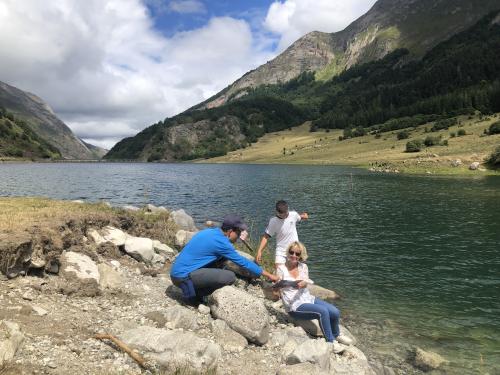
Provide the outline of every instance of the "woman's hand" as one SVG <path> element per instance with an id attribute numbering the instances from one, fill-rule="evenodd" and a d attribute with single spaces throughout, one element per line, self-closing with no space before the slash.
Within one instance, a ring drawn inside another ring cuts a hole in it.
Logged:
<path id="1" fill-rule="evenodd" d="M 306 281 L 302 280 L 300 281 L 299 281 L 297 285 L 299 289 L 306 288 L 308 284 Z"/>

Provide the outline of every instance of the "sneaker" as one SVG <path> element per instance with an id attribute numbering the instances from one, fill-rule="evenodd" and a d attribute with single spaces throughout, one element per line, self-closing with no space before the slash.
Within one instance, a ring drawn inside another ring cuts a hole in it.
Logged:
<path id="1" fill-rule="evenodd" d="M 341 344 L 346 345 L 348 346 L 353 344 L 353 340 L 350 338 L 344 335 L 339 335 L 335 340 Z"/>
<path id="2" fill-rule="evenodd" d="M 332 341 L 334 342 L 330 343 L 331 349 L 333 353 L 338 354 L 343 352 L 344 350 L 345 352 L 346 347 L 347 346 L 343 345 L 336 341 Z"/>

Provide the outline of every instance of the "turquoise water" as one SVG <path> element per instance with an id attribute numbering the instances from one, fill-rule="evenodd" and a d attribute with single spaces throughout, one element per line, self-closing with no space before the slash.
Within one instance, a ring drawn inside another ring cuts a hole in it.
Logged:
<path id="1" fill-rule="evenodd" d="M 299 224 L 299 236 L 309 249 L 311 276 L 316 282 L 339 291 L 345 298 L 339 303 L 346 321 L 352 325 L 367 353 L 392 366 L 404 363 L 410 349 L 416 346 L 439 353 L 451 362 L 438 373 L 463 374 L 500 374 L 500 178 L 449 178 L 425 176 L 380 175 L 349 168 L 316 166 L 198 165 L 194 164 L 0 164 L 0 195 L 34 195 L 65 199 L 106 200 L 116 205 L 153 203 L 171 208 L 184 208 L 200 224 L 208 219 L 219 220 L 227 213 L 238 212 L 251 224 L 253 240 L 257 241 L 273 211 L 275 199 L 287 199 L 293 209 L 310 212 L 310 221 Z"/>

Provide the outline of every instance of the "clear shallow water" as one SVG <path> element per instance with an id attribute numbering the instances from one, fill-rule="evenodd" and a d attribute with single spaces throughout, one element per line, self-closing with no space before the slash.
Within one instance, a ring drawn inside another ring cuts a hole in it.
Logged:
<path id="1" fill-rule="evenodd" d="M 312 278 L 318 283 L 339 291 L 345 298 L 339 303 L 344 315 L 357 323 L 355 329 L 368 349 L 389 363 L 401 361 L 410 347 L 417 345 L 445 356 L 450 362 L 444 372 L 460 374 L 469 373 L 500 374 L 500 179 L 495 177 L 476 179 L 383 175 L 347 168 L 318 166 L 205 165 L 188 164 L 0 164 L 0 196 L 45 196 L 62 199 L 106 200 L 116 205 L 153 203 L 171 208 L 184 208 L 201 225 L 206 219 L 219 220 L 228 213 L 237 212 L 244 216 L 252 227 L 253 240 L 257 241 L 273 211 L 276 199 L 287 199 L 293 208 L 310 212 L 310 221 L 299 224 L 299 236 L 309 249 Z"/>

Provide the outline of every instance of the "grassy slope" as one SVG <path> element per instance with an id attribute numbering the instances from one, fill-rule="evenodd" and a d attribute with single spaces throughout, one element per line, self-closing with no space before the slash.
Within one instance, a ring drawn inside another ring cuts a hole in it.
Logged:
<path id="1" fill-rule="evenodd" d="M 337 139 L 342 134 L 342 130 L 310 132 L 308 123 L 296 128 L 279 132 L 267 134 L 250 147 L 232 152 L 225 156 L 201 161 L 202 162 L 229 163 L 297 164 L 351 165 L 369 168 L 374 163 L 387 164 L 389 169 L 397 169 L 404 173 L 467 174 L 481 175 L 490 174 L 500 175 L 499 171 L 469 171 L 468 167 L 472 161 L 482 162 L 500 143 L 500 135 L 485 136 L 480 137 L 485 129 L 500 117 L 498 114 L 482 122 L 477 115 L 471 121 L 465 117 L 460 118 L 462 125 L 453 126 L 448 129 L 437 132 L 425 133 L 425 128 L 432 128 L 432 123 L 421 126 L 411 132 L 409 139 L 397 140 L 396 135 L 397 131 L 393 132 L 382 133 L 382 137 L 378 139 L 371 135 L 341 141 Z M 404 153 L 407 141 L 414 139 L 423 139 L 428 135 L 434 136 L 440 135 L 449 142 L 449 146 L 435 146 L 424 149 L 417 153 Z M 463 129 L 467 132 L 466 136 L 450 138 L 451 131 L 457 133 L 459 129 Z M 455 159 L 462 159 L 463 165 L 456 168 L 452 167 L 450 162 Z M 286 150 L 286 155 L 282 155 L 284 146 Z"/>

